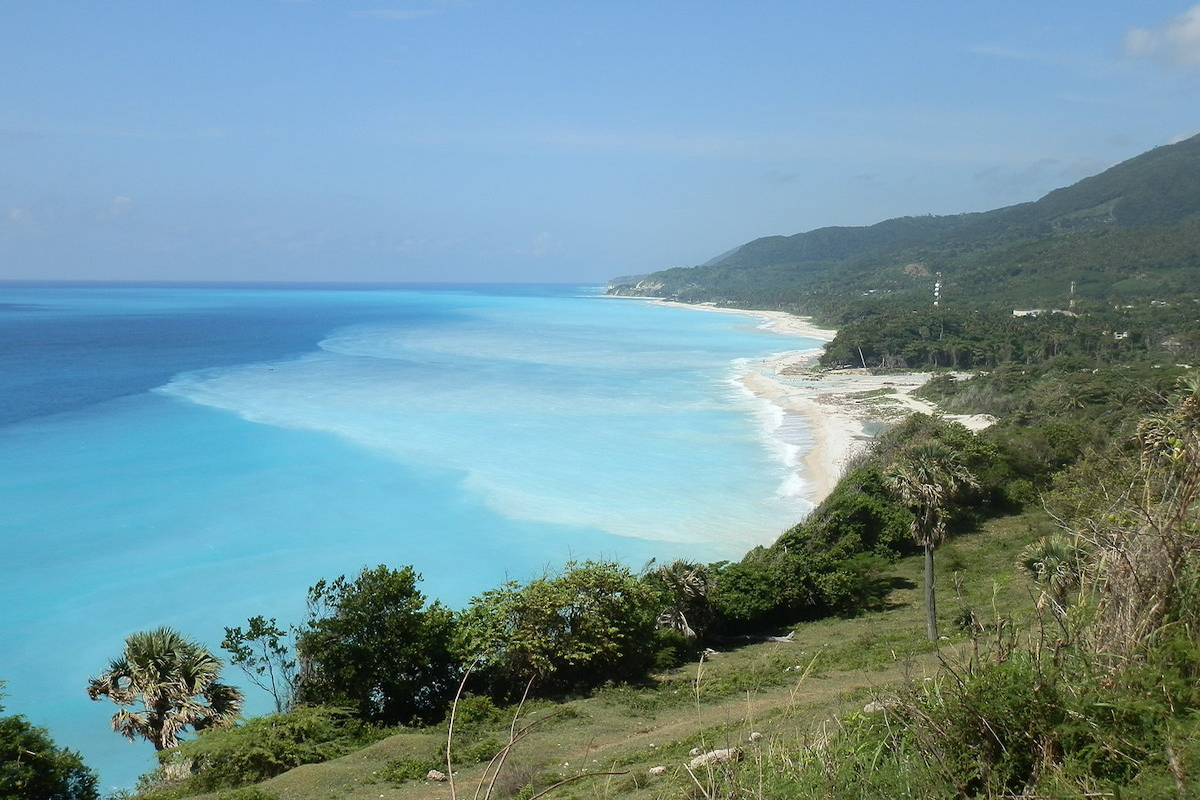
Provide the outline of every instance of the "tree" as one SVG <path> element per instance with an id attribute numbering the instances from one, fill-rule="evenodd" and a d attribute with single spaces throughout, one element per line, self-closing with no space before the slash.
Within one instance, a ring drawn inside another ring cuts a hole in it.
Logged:
<path id="1" fill-rule="evenodd" d="M 298 679 L 297 664 L 289 642 L 290 632 L 279 628 L 274 618 L 268 621 L 262 615 L 249 618 L 246 630 L 239 627 L 226 627 L 221 647 L 231 654 L 231 663 L 242 669 L 252 683 L 271 694 L 274 700 L 276 712 L 281 713 L 291 709 L 294 702 Z"/>
<path id="2" fill-rule="evenodd" d="M 646 574 L 646 578 L 652 586 L 656 585 L 661 589 L 663 606 L 657 619 L 660 625 L 674 629 L 689 640 L 701 638 L 714 616 L 709 596 L 711 582 L 708 569 L 705 565 L 680 559 L 661 565 Z"/>
<path id="3" fill-rule="evenodd" d="M 308 590 L 309 618 L 297 637 L 297 652 L 301 663 L 298 699 L 303 702 L 351 704 L 364 719 L 385 724 L 431 723 L 441 719 L 457 685 L 458 666 L 450 650 L 455 622 L 453 612 L 436 601 L 426 608 L 424 595 L 415 587 L 420 578 L 410 566 L 395 570 L 382 565 L 362 572 L 351 581 L 342 575 L 332 582 L 321 580 Z"/>
<path id="4" fill-rule="evenodd" d="M 97 800 L 97 775 L 86 766 L 78 753 L 65 748 L 57 747 L 45 729 L 33 726 L 22 715 L 0 717 L 0 798 L 27 800 Z"/>
<path id="5" fill-rule="evenodd" d="M 1042 596 L 1037 603 L 1040 609 L 1048 599 L 1055 616 L 1060 616 L 1066 606 L 1070 592 L 1080 587 L 1087 552 L 1072 538 L 1060 535 L 1052 535 L 1024 547 L 1018 556 L 1016 566 L 1041 588 Z"/>
<path id="6" fill-rule="evenodd" d="M 112 718 L 112 728 L 133 742 L 139 736 L 149 740 L 158 751 L 177 746 L 180 733 L 189 727 L 197 731 L 230 725 L 238 719 L 244 697 L 239 689 L 219 682 L 222 662 L 206 648 L 168 627 L 133 633 L 126 640 L 123 656 L 110 662 L 108 669 L 95 678 L 90 678 L 86 693 L 93 701 L 105 696 L 122 708 Z M 127 708 L 141 703 L 141 709 L 132 711 Z"/>
<path id="7" fill-rule="evenodd" d="M 924 588 L 927 617 L 927 636 L 935 643 L 938 638 L 937 627 L 934 564 L 934 549 L 941 542 L 945 535 L 949 503 L 958 492 L 967 487 L 977 487 L 978 481 L 962 462 L 958 452 L 937 441 L 925 441 L 910 446 L 902 451 L 897 459 L 885 473 L 883 480 L 913 514 L 910 530 L 915 542 L 924 549 Z"/>
<path id="8" fill-rule="evenodd" d="M 590 689 L 609 681 L 629 681 L 643 677 L 654 662 L 657 608 L 654 588 L 638 580 L 626 567 L 610 562 L 568 563 L 560 575 L 544 575 L 522 586 L 512 581 L 472 599 L 462 621 L 459 646 L 468 661 L 475 659 L 478 680 L 491 695 L 503 699 L 517 698 L 530 680 L 536 681 L 536 692 L 543 695 Z"/>

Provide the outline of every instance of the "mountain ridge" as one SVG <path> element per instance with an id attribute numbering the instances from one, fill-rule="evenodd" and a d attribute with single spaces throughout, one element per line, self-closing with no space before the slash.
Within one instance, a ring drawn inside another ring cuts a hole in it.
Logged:
<path id="1" fill-rule="evenodd" d="M 1063 297 L 1074 280 L 1080 298 L 1112 303 L 1188 289 L 1185 273 L 1200 265 L 1200 138 L 1199 134 L 1178 143 L 1160 146 L 1069 186 L 1056 189 L 1037 200 L 987 211 L 941 216 L 903 216 L 860 227 L 826 227 L 786 236 L 766 236 L 744 243 L 699 266 L 658 271 L 632 283 L 611 285 L 610 293 L 669 297 L 687 302 L 715 302 L 728 305 L 780 308 L 811 313 L 847 305 L 857 296 L 888 296 L 905 302 L 929 296 L 934 275 L 944 274 L 946 293 L 973 304 L 1038 304 L 1050 296 Z"/>

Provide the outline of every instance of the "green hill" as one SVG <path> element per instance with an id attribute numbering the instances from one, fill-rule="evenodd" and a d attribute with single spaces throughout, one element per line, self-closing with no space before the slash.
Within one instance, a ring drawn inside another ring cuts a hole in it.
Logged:
<path id="1" fill-rule="evenodd" d="M 780 308 L 835 319 L 859 297 L 886 297 L 902 303 L 928 303 L 937 273 L 943 275 L 943 299 L 958 306 L 979 307 L 1001 305 L 1042 307 L 1066 304 L 1072 281 L 1079 300 L 1110 304 L 1196 296 L 1195 270 L 1200 266 L 1200 135 L 1176 144 L 1160 147 L 1032 202 L 981 213 L 896 218 L 865 227 L 828 227 L 794 235 L 757 238 L 699 267 L 670 269 L 609 289 L 612 293 L 761 308 Z"/>

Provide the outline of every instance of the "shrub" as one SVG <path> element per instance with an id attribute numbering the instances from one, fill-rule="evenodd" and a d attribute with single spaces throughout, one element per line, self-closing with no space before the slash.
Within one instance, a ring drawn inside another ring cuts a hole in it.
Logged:
<path id="1" fill-rule="evenodd" d="M 491 696 L 508 701 L 520 697 L 530 679 L 535 680 L 533 693 L 545 696 L 593 689 L 609 681 L 624 682 L 643 679 L 655 661 L 656 599 L 654 590 L 636 578 L 626 567 L 610 562 L 569 563 L 560 574 L 542 576 L 522 586 L 513 581 L 473 599 L 462 618 L 460 648 L 467 662 L 478 658 L 472 682 Z"/>
<path id="2" fill-rule="evenodd" d="M 383 769 L 378 772 L 376 777 L 382 780 L 393 783 L 402 783 L 409 780 L 421 780 L 432 770 L 444 771 L 446 767 L 444 759 L 428 757 L 427 758 L 411 757 L 400 759 L 395 759 L 388 762 Z"/>
<path id="3" fill-rule="evenodd" d="M 381 732 L 356 720 L 345 710 L 319 706 L 302 706 L 291 711 L 254 718 L 237 727 L 209 732 L 164 754 L 164 760 L 181 764 L 191 763 L 192 774 L 188 779 L 189 787 L 204 791 L 238 787 L 260 782 L 300 765 L 325 761 L 337 757 L 381 736 Z"/>

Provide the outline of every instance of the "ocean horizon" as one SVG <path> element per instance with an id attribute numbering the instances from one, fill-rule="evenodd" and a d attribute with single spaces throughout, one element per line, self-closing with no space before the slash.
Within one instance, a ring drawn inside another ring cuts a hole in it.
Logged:
<path id="1" fill-rule="evenodd" d="M 306 589 L 317 581 L 381 564 L 414 566 L 426 596 L 456 608 L 505 580 L 526 580 L 571 560 L 613 559 L 638 570 L 651 559 L 731 560 L 773 539 L 808 513 L 801 457 L 812 444 L 804 422 L 749 394 L 735 378 L 776 352 L 816 348 L 819 341 L 770 332 L 753 315 L 712 313 L 603 296 L 601 287 L 576 285 L 146 284 L 0 282 L 0 509 L 0 532 L 8 554 L 3 566 L 0 673 L 6 714 L 24 714 L 100 772 L 102 790 L 128 786 L 155 765 L 151 745 L 127 742 L 108 728 L 114 705 L 88 701 L 84 689 L 135 631 L 167 624 L 217 650 L 224 629 L 259 614 L 286 624 L 302 622 Z M 270 699 L 230 666 L 223 677 L 247 689 L 249 715 L 270 712 Z"/>

